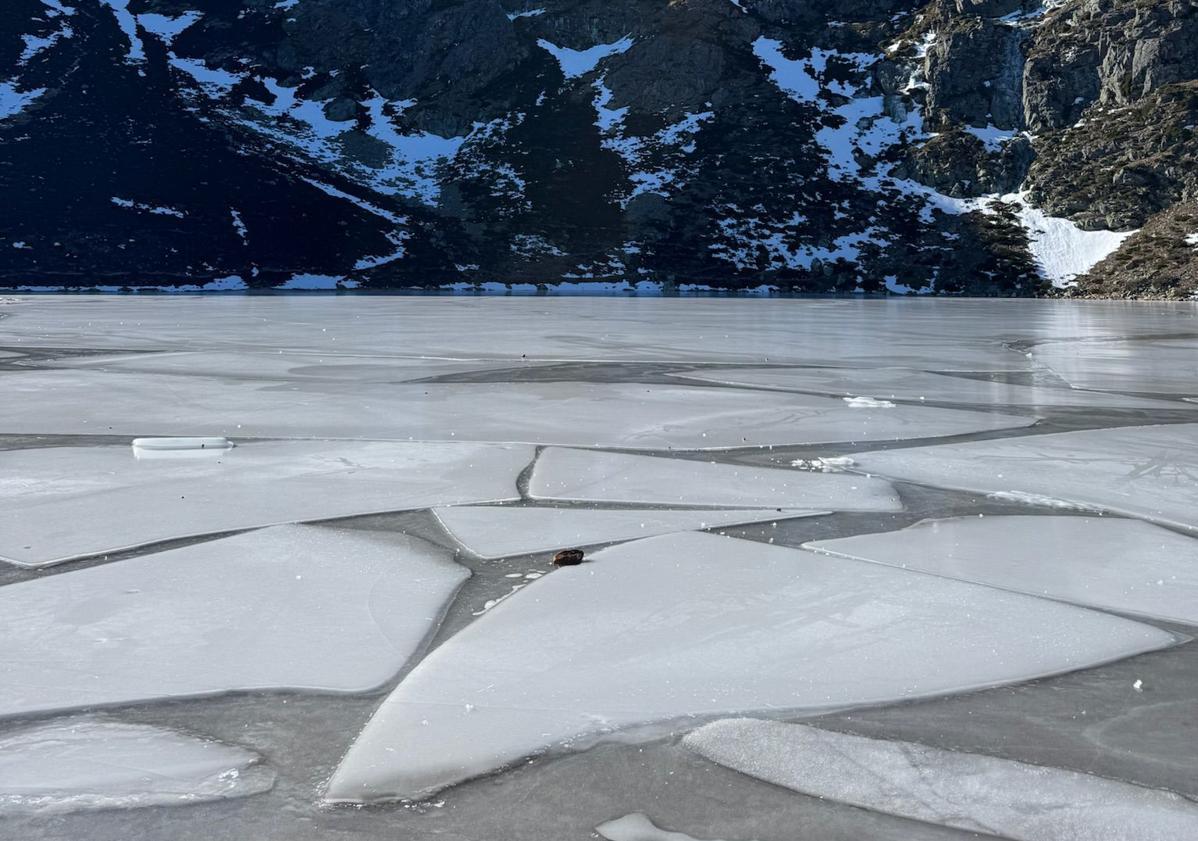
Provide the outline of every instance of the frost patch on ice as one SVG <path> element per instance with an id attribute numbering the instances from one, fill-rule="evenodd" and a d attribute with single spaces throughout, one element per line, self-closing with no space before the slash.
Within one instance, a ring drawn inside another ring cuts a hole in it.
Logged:
<path id="1" fill-rule="evenodd" d="M 491 559 L 654 536 L 673 532 L 810 516 L 828 512 L 793 510 L 771 512 L 760 510 L 701 510 L 675 511 L 656 509 L 601 510 L 572 508 L 494 507 L 458 506 L 434 509 L 433 513 L 452 538 L 464 548 L 482 558 Z"/>
<path id="2" fill-rule="evenodd" d="M 584 50 L 576 50 L 558 46 L 544 39 L 537 40 L 538 46 L 550 53 L 558 62 L 565 77 L 569 79 L 581 76 L 594 70 L 604 59 L 626 52 L 634 43 L 631 37 L 627 36 L 615 42 L 597 45 Z"/>
<path id="3" fill-rule="evenodd" d="M 417 651 L 468 572 L 451 561 L 449 553 L 428 543 L 393 533 L 300 526 L 281 526 L 6 586 L 0 589 L 0 716 L 253 690 L 290 689 L 329 692 L 365 692 L 386 683 Z"/>
<path id="4" fill-rule="evenodd" d="M 246 749 L 191 736 L 166 728 L 86 717 L 58 721 L 21 729 L 0 736 L 0 815 L 19 813 L 52 814 L 86 810 L 178 805 L 242 797 L 271 790 L 275 776 L 258 755 Z"/>
<path id="5" fill-rule="evenodd" d="M 18 90 L 18 83 L 15 79 L 6 81 L 0 81 L 0 120 L 6 119 L 15 116 L 21 112 L 45 93 L 46 88 L 40 88 L 22 91 Z"/>
<path id="6" fill-rule="evenodd" d="M 811 796 L 928 823 L 1020 841 L 1094 841 L 1098 839 L 1137 839 L 1141 841 L 1169 841 L 1194 836 L 1198 829 L 1198 804 L 1172 793 L 1076 772 L 982 755 L 943 750 L 914 743 L 874 739 L 781 722 L 729 718 L 708 725 L 686 736 L 684 744 L 709 760 L 767 782 Z"/>
<path id="7" fill-rule="evenodd" d="M 1192 423 L 1093 430 L 855 454 L 860 468 L 871 473 L 949 488 L 986 493 L 1022 492 L 1128 515 L 1167 525 L 1198 529 L 1198 426 Z"/>
<path id="8" fill-rule="evenodd" d="M 1121 246 L 1135 231 L 1122 232 L 1108 231 L 1084 231 L 1068 219 L 1049 217 L 1042 210 L 1032 207 L 1019 197 L 1004 197 L 1017 200 L 1020 206 L 1018 217 L 1028 234 L 1030 250 L 1042 275 L 1059 288 L 1069 287 L 1076 277 L 1087 272 Z"/>
<path id="9" fill-rule="evenodd" d="M 998 491 L 985 495 L 989 498 L 1001 501 L 1014 502 L 1034 506 L 1099 513 L 1104 512 L 1103 508 L 1082 503 L 1061 499 L 1041 494 L 1018 491 Z"/>
<path id="10" fill-rule="evenodd" d="M 368 442 L 295 442 L 250 442 L 197 459 L 135 460 L 127 447 L 65 447 L 5 452 L 0 477 L 0 560 L 35 567 L 165 540 L 291 522 L 472 502 L 518 499 L 515 478 L 532 459 L 532 447 Z"/>
<path id="11" fill-rule="evenodd" d="M 162 206 L 139 202 L 130 199 L 114 196 L 110 198 L 111 203 L 119 207 L 150 213 L 156 215 L 169 216 L 182 219 L 186 217 L 186 212 L 167 206 Z"/>
<path id="12" fill-rule="evenodd" d="M 551 448 L 543 452 L 535 465 L 529 481 L 529 493 L 533 498 L 598 502 L 782 508 L 893 511 L 902 510 L 901 502 L 891 486 L 882 480 L 851 476 L 825 476 L 783 469 L 749 467 L 711 462 L 567 449 Z"/>
<path id="13" fill-rule="evenodd" d="M 428 655 L 385 700 L 343 760 L 328 786 L 328 800 L 354 802 L 419 798 L 542 751 L 577 748 L 631 726 L 657 723 L 656 733 L 643 728 L 631 736 L 655 737 L 675 722 L 764 709 L 803 713 L 935 696 L 1068 671 L 1175 644 L 1173 635 L 1140 623 L 1055 602 L 876 565 L 705 534 L 688 533 L 651 538 L 603 550 L 584 565 L 559 569 L 505 599 Z M 536 657 L 512 657 L 536 640 Z"/>
<path id="14" fill-rule="evenodd" d="M 894 402 L 867 396 L 850 396 L 842 398 L 846 404 L 853 408 L 895 408 L 896 404 Z"/>
<path id="15" fill-rule="evenodd" d="M 1112 518 L 1036 516 L 988 516 L 925 521 L 897 532 L 870 534 L 804 544 L 804 549 L 884 564 L 1036 595 L 1198 626 L 1198 540 L 1134 520 Z"/>
<path id="16" fill-rule="evenodd" d="M 595 828 L 595 832 L 609 841 L 705 841 L 684 833 L 664 830 L 657 826 L 643 813 L 633 813 L 604 823 Z M 739 3 L 734 1 L 739 8 Z"/>

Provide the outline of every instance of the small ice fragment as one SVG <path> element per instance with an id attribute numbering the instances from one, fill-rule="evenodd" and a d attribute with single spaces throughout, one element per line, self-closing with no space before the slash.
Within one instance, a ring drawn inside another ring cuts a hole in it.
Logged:
<path id="1" fill-rule="evenodd" d="M 895 408 L 896 404 L 892 401 L 884 400 L 866 396 L 853 396 L 843 398 L 844 402 L 848 404 L 851 408 Z"/>
<path id="2" fill-rule="evenodd" d="M 633 813 L 604 823 L 595 828 L 595 832 L 609 841 L 703 841 L 685 833 L 665 830 L 657 826 L 643 813 Z"/>
<path id="3" fill-rule="evenodd" d="M 836 457 L 816 457 L 808 459 L 796 459 L 791 462 L 791 466 L 803 470 L 818 472 L 841 472 L 854 466 L 856 462 L 853 458 L 846 456 L 838 456 Z"/>
<path id="4" fill-rule="evenodd" d="M 1136 679 L 1133 684 L 1133 689 L 1137 692 L 1142 692 L 1144 687 L 1141 679 Z"/>

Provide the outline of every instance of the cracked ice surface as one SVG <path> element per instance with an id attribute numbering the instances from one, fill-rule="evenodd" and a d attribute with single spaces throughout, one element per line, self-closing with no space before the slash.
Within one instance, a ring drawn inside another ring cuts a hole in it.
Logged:
<path id="1" fill-rule="evenodd" d="M 1128 515 L 1167 525 L 1198 529 L 1198 423 L 1105 429 L 855 454 L 858 467 L 873 474 L 944 487 L 987 493 L 1034 494 Z"/>
<path id="2" fill-rule="evenodd" d="M 229 450 L 155 452 L 156 459 L 135 458 L 129 447 L 70 447 L 0 451 L 0 560 L 35 567 L 165 540 L 275 524 L 453 504 L 517 499 L 516 478 L 533 458 L 532 447 L 471 444 L 418 444 L 375 442 L 247 442 Z"/>
<path id="3" fill-rule="evenodd" d="M 433 441 L 488 441 L 662 449 L 706 449 L 775 444 L 889 440 L 950 435 L 1031 425 L 1033 417 L 919 407 L 881 412 L 853 410 L 837 399 L 692 386 L 577 382 L 397 384 L 382 390 L 365 390 L 356 382 L 231 381 L 214 377 L 76 370 L 49 370 L 7 374 L 5 381 L 7 399 L 0 404 L 0 430 L 38 434 L 60 434 L 201 435 L 356 438 Z"/>
<path id="4" fill-rule="evenodd" d="M 880 740 L 822 730 L 803 725 L 760 720 L 728 719 L 712 723 L 686 736 L 683 744 L 712 761 L 756 778 L 809 795 L 916 820 L 1019 841 L 1092 841 L 1122 839 L 1165 841 L 1198 837 L 1198 804 L 1174 794 L 1073 771 L 1034 765 L 977 754 L 943 750 L 909 742 Z"/>
<path id="5" fill-rule="evenodd" d="M 425 542 L 401 535 L 304 526 L 281 526 L 0 588 L 0 716 L 263 689 L 290 689 L 329 692 L 365 692 L 386 683 L 415 654 L 468 573 L 450 560 L 449 553 Z"/>
<path id="6" fill-rule="evenodd" d="M 597 502 L 739 507 L 830 509 L 846 511 L 902 511 L 902 503 L 888 482 L 859 476 L 818 474 L 807 471 L 742 466 L 724 463 L 579 450 L 551 448 L 540 454 L 529 480 L 529 493 L 533 498 Z"/>
<path id="7" fill-rule="evenodd" d="M 1198 626 L 1198 540 L 1139 521 L 1113 518 L 1035 516 L 995 516 L 925 521 L 900 531 L 863 535 L 804 544 L 804 548 L 844 557 L 865 560 L 1077 603 Z"/>
<path id="8" fill-rule="evenodd" d="M 1198 342 L 1191 338 L 1154 341 L 1127 341 L 1115 340 L 1080 342 L 1048 342 L 1035 346 L 1031 352 L 1036 361 L 1048 367 L 1074 387 L 1192 395 L 1198 381 Z"/>
<path id="9" fill-rule="evenodd" d="M 868 394 L 878 397 L 917 401 L 925 399 L 940 402 L 980 404 L 996 406 L 1058 407 L 1088 406 L 1167 409 L 1186 407 L 1179 403 L 1061 387 L 1031 386 L 896 368 L 853 369 L 847 368 L 742 368 L 710 369 L 672 374 L 683 379 L 769 389 L 852 395 Z"/>
<path id="10" fill-rule="evenodd" d="M 686 510 L 636 509 L 601 510 L 572 508 L 545 508 L 498 506 L 460 506 L 434 509 L 434 514 L 453 539 L 469 551 L 482 558 L 493 559 L 544 551 L 655 536 L 667 533 L 816 515 L 827 512 L 793 510 L 778 512 L 758 510 Z"/>
<path id="11" fill-rule="evenodd" d="M 269 790 L 274 784 L 275 772 L 260 764 L 260 756 L 243 748 L 191 736 L 165 728 L 87 717 L 59 720 L 18 730 L 0 736 L 0 815 L 24 812 L 47 814 L 82 810 L 174 805 L 242 797 Z"/>
<path id="12" fill-rule="evenodd" d="M 1172 645 L 1173 635 L 1136 622 L 1054 602 L 881 566 L 711 535 L 688 533 L 647 539 L 604 550 L 581 566 L 560 569 L 505 599 L 424 659 L 383 703 L 341 763 L 326 792 L 329 800 L 353 802 L 422 797 L 546 749 L 566 747 L 637 725 L 765 709 L 810 712 L 940 695 L 1058 673 Z M 529 640 L 537 640 L 536 656 L 513 658 L 510 652 L 526 650 Z"/>

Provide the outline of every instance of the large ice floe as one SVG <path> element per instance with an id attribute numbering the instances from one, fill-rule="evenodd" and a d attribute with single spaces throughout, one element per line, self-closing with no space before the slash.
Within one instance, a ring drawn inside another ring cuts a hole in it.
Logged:
<path id="1" fill-rule="evenodd" d="M 1188 338 L 1163 340 L 1117 340 L 1045 342 L 1032 348 L 1032 356 L 1035 361 L 1048 367 L 1075 387 L 1191 395 L 1198 384 L 1198 341 Z"/>
<path id="2" fill-rule="evenodd" d="M 901 570 L 708 534 L 688 533 L 651 538 L 603 550 L 590 563 L 558 570 L 507 598 L 427 656 L 383 703 L 343 760 L 327 789 L 328 800 L 357 802 L 422 797 L 547 749 L 577 748 L 606 734 L 655 722 L 637 734 L 658 733 L 682 719 L 690 724 L 727 713 L 771 710 L 803 713 L 940 695 L 1073 670 L 1174 644 L 1172 634 L 1140 623 L 1055 602 Z"/>
<path id="3" fill-rule="evenodd" d="M 1198 540 L 1139 521 L 1107 517 L 999 516 L 959 518 L 925 521 L 900 531 L 863 535 L 804 544 L 804 548 L 833 555 L 875 562 L 1082 604 L 1198 626 Z"/>
<path id="4" fill-rule="evenodd" d="M 706 369 L 674 374 L 677 378 L 774 390 L 809 392 L 849 396 L 871 395 L 876 398 L 889 398 L 910 401 L 928 401 L 1037 408 L 1060 407 L 1167 408 L 1187 408 L 1181 403 L 1061 387 L 1019 385 L 991 379 L 979 379 L 898 368 L 740 368 Z"/>
<path id="5" fill-rule="evenodd" d="M 829 475 L 796 470 L 754 467 L 687 459 L 570 449 L 548 448 L 540 455 L 529 478 L 529 493 L 533 498 L 593 502 L 706 506 L 888 511 L 903 510 L 901 501 L 891 485 L 883 480 L 847 475 Z"/>
<path id="6" fill-rule="evenodd" d="M 896 411 L 853 410 L 839 400 L 799 394 L 759 393 L 696 386 L 623 383 L 559 382 L 394 384 L 385 389 L 363 389 L 358 382 L 233 380 L 199 375 L 105 372 L 92 369 L 31 371 L 6 375 L 6 400 L 0 403 L 0 428 L 16 433 L 45 434 L 215 435 L 260 437 L 347 438 L 434 441 L 486 441 L 660 449 L 709 449 L 778 444 L 875 441 L 942 436 L 1028 426 L 1034 417 L 908 406 Z"/>
<path id="7" fill-rule="evenodd" d="M 473 444 L 420 444 L 346 441 L 342 442 L 249 442 L 228 450 L 138 451 L 137 456 L 126 446 L 44 448 L 0 452 L 0 560 L 25 566 L 40 566 L 170 539 L 292 522 L 470 502 L 517 499 L 516 478 L 533 458 L 532 447 Z"/>
<path id="8" fill-rule="evenodd" d="M 384 685 L 417 652 L 468 573 L 434 545 L 398 534 L 301 526 L 281 526 L 0 588 L 0 715 L 53 711 L 156 699 L 210 695 L 237 690 L 290 689 L 330 692 L 363 692 Z"/>
<path id="9" fill-rule="evenodd" d="M 773 784 L 816 797 L 925 822 L 1018 841 L 1105 841 L 1109 840 L 1168 841 L 1198 837 L 1198 804 L 1176 794 L 1068 770 L 1034 765 L 983 755 L 944 750 L 908 742 L 880 740 L 774 721 L 729 719 L 711 723 L 688 735 L 683 743 L 709 760 Z"/>
<path id="10" fill-rule="evenodd" d="M 455 541 L 465 549 L 482 558 L 493 559 L 576 546 L 582 546 L 655 536 L 668 533 L 816 515 L 827 512 L 792 510 L 778 511 L 757 509 L 727 510 L 597 509 L 499 506 L 460 506 L 434 509 L 437 519 Z"/>
<path id="11" fill-rule="evenodd" d="M 271 789 L 276 775 L 255 752 L 159 727 L 84 716 L 36 725 L 0 735 L 0 816 L 21 813 L 51 814 L 78 810 L 178 805 L 248 796 Z"/>
<path id="12" fill-rule="evenodd" d="M 853 455 L 860 469 L 873 473 L 938 486 L 986 493 L 1027 494 L 1130 515 L 1167 525 L 1198 529 L 1198 424 L 1182 424 L 1115 428 L 857 454 Z"/>

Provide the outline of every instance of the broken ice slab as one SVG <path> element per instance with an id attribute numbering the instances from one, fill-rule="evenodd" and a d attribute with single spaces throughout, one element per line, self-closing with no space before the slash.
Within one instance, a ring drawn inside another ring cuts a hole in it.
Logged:
<path id="1" fill-rule="evenodd" d="M 707 368 L 671 375 L 679 378 L 772 390 L 796 391 L 848 396 L 865 394 L 884 399 L 1027 407 L 1031 408 L 1076 407 L 1148 408 L 1188 408 L 1177 402 L 1142 398 L 1062 387 L 1012 384 L 998 380 L 978 379 L 899 368 L 740 368 Z"/>
<path id="2" fill-rule="evenodd" d="M 859 468 L 870 473 L 936 486 L 970 491 L 1031 494 L 1126 514 L 1167 525 L 1198 529 L 1198 424 L 1113 428 L 854 454 Z"/>
<path id="3" fill-rule="evenodd" d="M 0 716 L 253 690 L 288 689 L 339 692 L 366 692 L 390 680 L 420 647 L 468 573 L 437 546 L 397 534 L 305 526 L 280 526 L 0 588 Z"/>
<path id="4" fill-rule="evenodd" d="M 1046 366 L 1075 387 L 1139 392 L 1191 395 L 1198 380 L 1198 340 L 1191 338 L 1176 339 L 1104 340 L 1047 342 L 1033 346 L 1031 353 L 1035 361 Z"/>
<path id="5" fill-rule="evenodd" d="M 911 819 L 1018 841 L 1098 841 L 1120 839 L 1167 841 L 1198 837 L 1198 804 L 1172 793 L 1063 769 L 1033 765 L 985 755 L 943 750 L 909 742 L 881 740 L 827 731 L 803 725 L 751 719 L 728 719 L 710 723 L 685 737 L 684 744 L 710 760 L 769 783 L 815 797 Z"/>
<path id="6" fill-rule="evenodd" d="M 270 790 L 276 776 L 253 751 L 155 726 L 119 722 L 103 718 L 85 717 L 59 720 L 0 734 L 0 816 L 18 813 L 50 814 L 83 810 L 178 805 L 248 796 Z"/>
<path id="7" fill-rule="evenodd" d="M 0 402 L 0 430 L 32 434 L 104 434 L 302 438 L 363 438 L 408 441 L 485 441 L 655 449 L 713 449 L 786 444 L 890 440 L 932 437 L 1023 427 L 1035 423 L 1033 417 L 926 407 L 903 407 L 888 410 L 852 409 L 841 400 L 800 394 L 766 393 L 691 385 L 571 382 L 464 383 L 397 383 L 382 389 L 365 388 L 355 381 L 233 379 L 195 375 L 112 372 L 90 369 L 7 372 L 5 379 L 6 400 Z"/>
<path id="8" fill-rule="evenodd" d="M 606 822 L 594 828 L 596 833 L 609 841 L 703 841 L 685 833 L 665 830 L 657 826 L 644 813 L 633 813 Z"/>
<path id="9" fill-rule="evenodd" d="M 481 558 L 494 559 L 537 552 L 649 537 L 674 532 L 704 529 L 739 524 L 813 516 L 826 512 L 789 510 L 778 512 L 755 509 L 729 510 L 595 509 L 494 506 L 459 506 L 434 509 L 433 513 L 452 538 L 461 546 Z"/>
<path id="10" fill-rule="evenodd" d="M 805 544 L 803 548 L 1062 600 L 1198 626 L 1198 539 L 1135 520 L 1116 518 L 1037 516 L 986 516 L 924 521 L 897 532 L 869 534 Z"/>
<path id="11" fill-rule="evenodd" d="M 890 483 L 864 476 L 823 474 L 791 469 L 752 467 L 706 461 L 568 449 L 550 448 L 541 453 L 529 479 L 529 493 L 533 498 L 616 503 L 741 507 L 824 509 L 851 511 L 902 511 L 902 503 Z"/>
<path id="12" fill-rule="evenodd" d="M 433 444 L 334 441 L 330 442 L 247 442 L 231 450 L 201 451 L 198 458 L 134 459 L 125 447 L 64 447 L 0 452 L 0 560 L 32 568 L 170 539 L 290 522 L 471 502 L 517 499 L 516 478 L 533 458 L 533 448 L 519 445 Z"/>
<path id="13" fill-rule="evenodd" d="M 1174 644 L 1174 635 L 1131 620 L 1002 590 L 700 532 L 650 538 L 599 551 L 588 564 L 557 570 L 511 595 L 428 655 L 385 700 L 347 754 L 328 786 L 327 799 L 354 802 L 419 798 L 549 749 L 577 748 L 613 732 L 653 723 L 658 734 L 680 720 L 692 725 L 706 718 L 740 712 L 779 710 L 809 713 L 961 692 L 1073 670 Z"/>
<path id="14" fill-rule="evenodd" d="M 156 438 L 138 438 L 133 440 L 131 445 L 134 450 L 165 451 L 227 450 L 235 446 L 225 437 L 158 437 Z"/>

